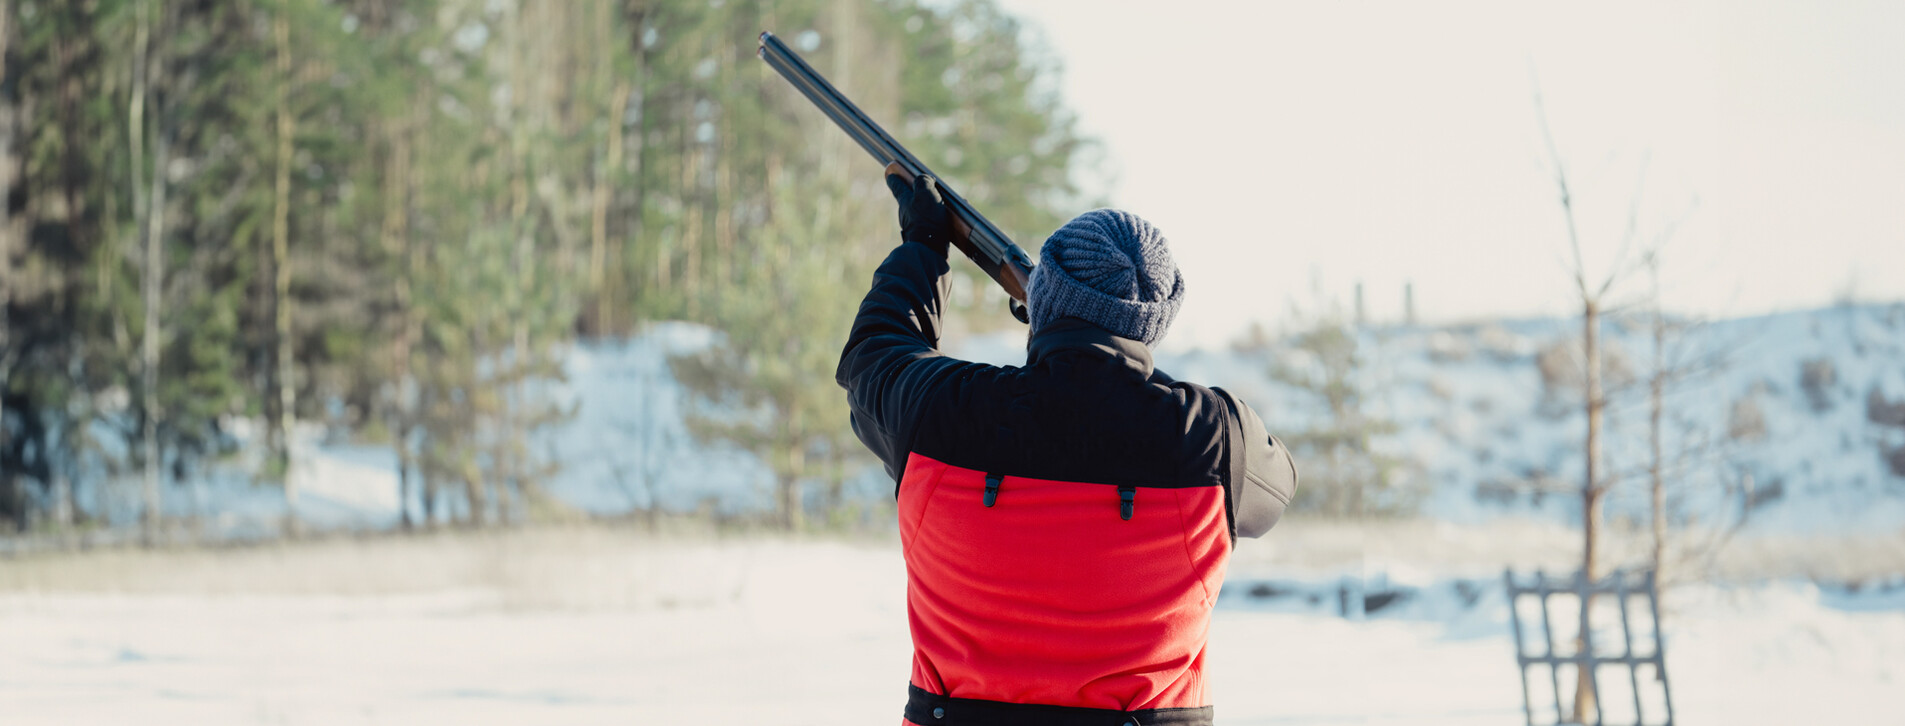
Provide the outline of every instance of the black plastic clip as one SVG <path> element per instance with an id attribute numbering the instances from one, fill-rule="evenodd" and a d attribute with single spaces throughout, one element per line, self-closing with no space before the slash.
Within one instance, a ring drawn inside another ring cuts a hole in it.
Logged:
<path id="1" fill-rule="evenodd" d="M 997 498 L 1003 478 L 1004 474 L 987 474 L 983 501 L 985 507 L 993 507 L 996 502 Z"/>
<path id="2" fill-rule="evenodd" d="M 1119 489 L 1121 519 L 1128 520 L 1132 519 L 1134 511 L 1134 504 L 1136 488 L 1133 486 L 1120 486 Z"/>

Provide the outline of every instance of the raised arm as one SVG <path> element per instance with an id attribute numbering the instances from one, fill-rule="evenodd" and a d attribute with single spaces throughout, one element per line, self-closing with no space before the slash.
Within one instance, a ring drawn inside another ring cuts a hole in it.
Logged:
<path id="1" fill-rule="evenodd" d="M 836 372 L 837 383 L 847 390 L 853 428 L 857 436 L 882 460 L 889 475 L 897 481 L 903 473 L 919 414 L 918 407 L 931 389 L 948 379 L 960 366 L 974 365 L 941 355 L 937 349 L 949 266 L 946 256 L 953 224 L 931 177 L 918 177 L 909 184 L 890 174 L 886 179 L 899 203 L 903 242 L 886 257 L 873 276 L 873 285 L 860 306 Z"/>

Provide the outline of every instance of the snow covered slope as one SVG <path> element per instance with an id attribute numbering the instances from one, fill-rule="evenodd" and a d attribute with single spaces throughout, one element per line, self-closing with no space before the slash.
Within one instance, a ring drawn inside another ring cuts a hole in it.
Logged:
<path id="1" fill-rule="evenodd" d="M 1905 427 L 1872 421 L 1868 396 L 1905 409 L 1905 304 L 1830 308 L 1682 327 L 1663 347 L 1667 367 L 1685 370 L 1666 387 L 1663 433 L 1670 509 L 1676 521 L 1724 527 L 1744 517 L 1747 533 L 1890 533 L 1905 528 L 1905 479 L 1886 458 L 1905 445 Z M 1366 328 L 1355 332 L 1362 365 L 1353 378 L 1364 394 L 1367 414 L 1396 423 L 1396 434 L 1375 439 L 1376 448 L 1413 462 L 1428 517 L 1463 523 L 1528 514 L 1558 522 L 1578 522 L 1585 414 L 1580 410 L 1578 319 L 1489 322 L 1462 326 Z M 1648 508 L 1648 380 L 1655 366 L 1652 330 L 1615 319 L 1603 327 L 1607 391 L 1606 458 L 1616 478 L 1606 511 L 1610 518 L 1646 519 Z M 1291 432 L 1324 422 L 1328 413 L 1320 397 L 1272 378 L 1271 367 L 1315 364 L 1283 340 L 1252 351 L 1197 351 L 1159 356 L 1158 366 L 1178 378 L 1228 388 L 1260 410 L 1273 431 Z M 997 364 L 1022 362 L 1023 337 L 1000 336 L 962 343 L 954 352 Z"/>
<path id="2" fill-rule="evenodd" d="M 1669 386 L 1665 409 L 1670 508 L 1676 521 L 1725 528 L 1743 517 L 1748 534 L 1891 533 L 1905 527 L 1905 449 L 1905 426 L 1880 421 L 1905 421 L 1905 304 L 1832 308 L 1710 323 L 1675 336 L 1669 358 L 1699 368 Z M 1362 364 L 1352 378 L 1364 393 L 1366 414 L 1395 423 L 1395 433 L 1374 440 L 1377 450 L 1404 458 L 1409 482 L 1423 492 L 1423 515 L 1468 524 L 1509 516 L 1567 524 L 1577 521 L 1583 415 L 1579 409 L 1577 319 L 1553 319 L 1432 327 L 1371 327 L 1354 332 Z M 566 379 L 546 392 L 574 416 L 538 435 L 533 449 L 561 469 L 545 486 L 560 501 L 582 512 L 611 515 L 656 508 L 727 515 L 766 512 L 772 508 L 772 474 L 755 456 L 728 446 L 695 442 L 684 423 L 693 402 L 670 376 L 668 358 L 709 346 L 719 333 L 690 324 L 661 323 L 630 341 L 578 344 L 565 355 Z M 327 439 L 319 426 L 298 435 L 293 478 L 301 491 L 300 516 L 318 528 L 386 528 L 399 521 L 395 458 L 387 449 Z M 1604 328 L 1608 380 L 1607 459 L 1617 478 L 1607 509 L 1610 520 L 1644 521 L 1647 510 L 1647 379 L 1654 363 L 1651 330 L 1615 320 Z M 1158 366 L 1178 378 L 1227 387 L 1262 412 L 1273 431 L 1287 434 L 1326 422 L 1327 410 L 1318 396 L 1272 377 L 1273 365 L 1301 368 L 1316 361 L 1283 340 L 1250 349 L 1162 354 Z M 198 514 L 214 534 L 244 537 L 274 532 L 285 506 L 277 490 L 250 484 L 255 450 L 166 495 L 173 515 Z M 1023 363 L 1023 333 L 1001 333 L 948 342 L 951 354 L 1004 365 Z M 137 519 L 136 486 L 126 482 L 81 491 L 127 525 Z M 891 482 L 867 464 L 847 487 L 848 497 L 876 511 L 891 494 Z M 809 487 L 810 505 L 818 506 L 819 487 Z M 232 429 L 241 440 L 253 439 L 240 424 Z"/>

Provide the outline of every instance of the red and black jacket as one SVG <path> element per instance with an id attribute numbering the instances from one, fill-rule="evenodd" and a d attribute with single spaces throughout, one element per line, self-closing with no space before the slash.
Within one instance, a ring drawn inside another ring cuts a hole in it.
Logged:
<path id="1" fill-rule="evenodd" d="M 848 393 L 854 430 L 897 480 L 898 515 L 908 574 L 908 610 L 915 651 L 905 720 L 924 726 L 991 724 L 1209 724 L 1212 718 L 1203 671 L 1209 619 L 1236 536 L 1259 537 L 1277 521 L 1297 485 L 1294 465 L 1254 412 L 1223 390 L 1173 380 L 1154 368 L 1148 347 L 1077 319 L 1061 319 L 1032 336 L 1024 367 L 1000 367 L 948 358 L 937 351 L 948 264 L 943 254 L 908 241 L 887 256 L 858 312 L 836 376 Z"/>

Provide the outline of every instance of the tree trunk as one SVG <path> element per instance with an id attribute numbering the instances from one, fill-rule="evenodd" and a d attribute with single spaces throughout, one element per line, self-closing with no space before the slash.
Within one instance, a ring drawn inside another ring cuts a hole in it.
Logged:
<path id="1" fill-rule="evenodd" d="M 1583 339 L 1587 425 L 1585 448 L 1585 474 L 1583 484 L 1583 512 L 1584 546 L 1581 576 L 1591 585 L 1597 575 L 1597 560 L 1604 489 L 1600 480 L 1601 436 L 1603 411 L 1602 370 L 1599 343 L 1599 300 L 1590 299 L 1584 302 Z M 1585 723 L 1591 714 L 1598 709 L 1592 670 L 1582 669 L 1578 673 L 1577 688 L 1572 717 L 1576 722 Z M 1592 648 L 1590 638 L 1592 597 L 1584 592 L 1581 599 L 1579 645 L 1585 653 Z"/>
<path id="2" fill-rule="evenodd" d="M 786 455 L 788 465 L 779 478 L 779 485 L 784 528 L 790 532 L 797 532 L 805 526 L 800 477 L 804 470 L 804 452 L 797 443 L 789 447 Z"/>
<path id="3" fill-rule="evenodd" d="M 53 475 L 52 497 L 54 509 L 53 522 L 60 528 L 71 528 L 76 522 L 78 509 L 75 488 L 66 474 L 62 471 L 55 471 Z"/>
<path id="4" fill-rule="evenodd" d="M 410 278 L 414 271 L 410 266 L 410 246 L 408 229 L 411 165 L 408 119 L 388 126 L 389 157 L 386 161 L 383 234 L 385 250 L 395 265 L 392 294 L 396 329 L 391 349 L 391 368 L 396 382 L 395 399 L 391 405 L 392 444 L 398 460 L 399 500 L 401 526 L 407 530 L 416 526 L 409 508 L 415 485 L 411 475 L 414 463 L 410 445 L 411 433 L 415 422 L 414 401 L 415 397 L 412 360 L 413 330 Z"/>
<path id="5" fill-rule="evenodd" d="M 611 306 L 605 302 L 608 223 L 614 177 L 621 165 L 624 143 L 622 122 L 631 88 L 626 78 L 614 82 L 603 116 L 605 152 L 597 164 L 591 203 L 590 250 L 588 273 L 589 300 L 585 309 L 591 334 L 600 336 L 607 335 L 608 311 Z M 603 83 L 614 77 L 612 30 L 615 26 L 615 3 L 611 0 L 601 0 L 597 6 L 599 13 L 595 20 L 596 78 Z"/>
<path id="6" fill-rule="evenodd" d="M 400 527 L 407 531 L 415 529 L 416 525 L 409 506 L 415 489 L 415 483 L 412 478 L 414 461 L 407 443 L 409 429 L 403 422 L 404 416 L 400 413 L 396 416 L 397 422 L 393 432 L 394 442 L 393 446 L 398 460 L 398 468 Z"/>
<path id="7" fill-rule="evenodd" d="M 421 371 L 427 371 L 427 359 L 419 360 L 416 350 L 424 344 L 424 315 L 417 310 L 410 281 L 428 268 L 430 241 L 427 236 L 420 235 L 414 238 L 407 234 L 409 216 L 422 190 L 417 186 L 415 171 L 408 162 L 414 152 L 410 145 L 410 137 L 406 136 L 406 168 L 411 171 L 406 176 L 404 206 L 405 234 L 401 239 L 407 254 L 400 277 L 408 294 L 402 337 L 407 352 L 402 363 L 402 383 L 405 387 L 404 413 L 406 426 L 404 433 L 405 450 L 410 451 L 421 480 L 420 502 L 423 523 L 426 528 L 435 527 L 436 479 L 432 476 L 427 457 L 422 450 L 411 450 L 409 440 L 420 430 L 429 434 L 424 422 L 429 403 Z M 413 102 L 412 119 L 417 128 L 423 127 L 430 115 L 428 100 L 432 94 L 425 92 L 417 95 Z"/>
<path id="8" fill-rule="evenodd" d="M 5 424 L 5 397 L 10 388 L 10 374 L 15 357 L 10 338 L 10 305 L 12 297 L 12 238 L 9 200 L 14 166 L 12 148 L 16 105 L 0 94 L 0 451 L 5 451 L 11 442 Z M 9 46 L 11 23 L 11 2 L 0 1 L 0 80 L 6 77 L 5 57 Z M 12 491 L 17 485 L 17 479 L 11 471 L 0 468 L 0 491 Z"/>
<path id="9" fill-rule="evenodd" d="M 295 413 L 295 391 L 292 379 L 293 357 L 289 291 L 291 275 L 288 253 L 290 189 L 290 167 L 293 162 L 294 121 L 289 107 L 289 90 L 293 82 L 290 49 L 289 0 L 283 0 L 273 26 L 276 49 L 276 161 L 275 200 L 272 233 L 272 253 L 275 351 L 273 373 L 278 410 L 271 423 L 276 445 L 274 466 L 281 477 L 286 504 L 286 529 L 296 535 L 298 495 L 291 473 L 290 441 Z"/>
<path id="10" fill-rule="evenodd" d="M 519 6 L 511 5 L 509 39 L 511 85 L 512 89 L 507 129 L 513 154 L 510 213 L 510 229 L 514 237 L 514 268 L 511 320 L 511 364 L 508 368 L 502 422 L 503 434 L 498 441 L 493 478 L 504 490 L 516 482 L 523 468 L 514 449 L 522 443 L 521 422 L 529 350 L 528 309 L 534 283 L 533 268 L 533 223 L 528 215 L 531 177 L 528 124 L 525 118 L 529 99 L 527 93 L 531 78 Z"/>
<path id="11" fill-rule="evenodd" d="M 487 485 L 481 472 L 474 463 L 466 461 L 460 464 L 458 474 L 464 484 L 468 507 L 468 524 L 475 527 L 482 527 L 487 521 L 489 501 Z"/>
<path id="12" fill-rule="evenodd" d="M 148 78 L 147 64 L 149 44 L 149 9 L 147 0 L 137 0 L 134 6 L 135 17 L 132 86 L 128 101 L 128 118 L 127 127 L 130 170 L 129 185 L 133 203 L 134 219 L 134 234 L 142 241 L 147 229 L 149 209 L 145 186 L 149 183 L 144 171 L 144 137 L 146 132 L 144 115 Z M 149 471 L 144 476 L 156 480 L 156 471 Z M 151 386 L 145 381 L 142 372 L 142 385 Z M 101 292 L 110 288 L 101 284 Z M 148 418 L 152 415 L 149 408 L 145 414 Z M 142 449 L 149 458 L 151 454 Z"/>
<path id="13" fill-rule="evenodd" d="M 739 145 L 733 137 L 738 121 L 731 113 L 723 111 L 717 126 L 715 141 L 709 148 L 714 157 L 714 185 L 711 208 L 713 216 L 711 224 L 714 244 L 713 277 L 711 288 L 718 294 L 733 283 L 735 235 L 733 219 L 736 208 L 734 190 L 733 156 Z M 722 42 L 715 56 L 720 60 L 716 78 L 724 89 L 735 87 L 728 42 Z"/>
<path id="14" fill-rule="evenodd" d="M 680 237 L 684 259 L 680 277 L 688 319 L 694 319 L 699 310 L 700 299 L 701 235 L 703 204 L 699 190 L 699 153 L 693 143 L 692 132 L 683 131 L 684 148 L 683 152 L 684 176 L 681 192 L 686 208 L 682 225 L 683 232 Z"/>
<path id="15" fill-rule="evenodd" d="M 844 510 L 844 486 L 846 478 L 846 466 L 840 443 L 836 440 L 829 443 L 828 472 L 828 500 L 827 509 L 830 521 L 838 513 Z"/>
<path id="16" fill-rule="evenodd" d="M 143 428 L 144 473 L 143 488 L 146 533 L 149 539 L 156 537 L 162 513 L 159 480 L 161 453 L 158 437 L 158 425 L 163 413 L 158 395 L 161 335 L 160 319 L 164 268 L 163 254 L 164 212 L 168 184 L 164 170 L 168 161 L 169 145 L 161 123 L 154 139 L 154 167 L 151 180 L 150 207 L 145 235 L 144 257 L 142 266 L 144 311 L 141 361 L 144 417 Z"/>
<path id="17" fill-rule="evenodd" d="M 608 335 L 610 320 L 608 316 L 613 305 L 606 301 L 606 258 L 608 229 L 607 225 L 614 175 L 621 165 L 624 145 L 621 121 L 631 89 L 627 80 L 616 84 L 606 115 L 607 136 L 605 157 L 598 166 L 592 196 L 588 284 L 590 295 L 591 326 L 596 336 Z"/>
<path id="18" fill-rule="evenodd" d="M 158 439 L 158 424 L 163 414 L 158 395 L 161 333 L 160 322 L 162 281 L 164 273 L 162 250 L 167 183 L 165 171 L 168 161 L 169 144 L 161 122 L 154 139 L 154 160 L 143 266 L 143 287 L 145 310 L 142 338 L 142 383 L 146 415 L 143 428 L 145 521 L 148 538 L 156 537 L 161 515 L 159 480 L 161 454 Z"/>
<path id="19" fill-rule="evenodd" d="M 436 508 L 439 490 L 439 473 L 436 465 L 428 453 L 424 453 L 419 456 L 418 472 L 422 482 L 420 495 L 421 517 L 425 529 L 434 529 L 437 525 Z"/>
<path id="20" fill-rule="evenodd" d="M 631 153 L 627 153 L 626 170 L 630 180 L 630 199 L 624 235 L 635 240 L 638 245 L 645 241 L 645 176 L 647 169 L 649 115 L 646 92 L 648 88 L 649 54 L 646 38 L 649 29 L 647 9 L 631 1 L 628 13 L 633 28 L 634 48 L 632 55 L 637 66 L 633 74 L 635 86 L 631 94 L 636 120 L 632 130 L 627 127 L 625 118 L 618 120 L 618 127 L 633 144 Z M 653 284 L 659 289 L 666 289 L 668 276 L 667 259 L 660 245 L 656 245 Z M 630 290 L 628 302 L 633 302 L 634 293 Z"/>
<path id="21" fill-rule="evenodd" d="M 779 477 L 780 500 L 783 512 L 782 523 L 784 529 L 790 532 L 800 531 L 805 525 L 804 511 L 801 505 L 802 495 L 799 477 L 792 475 L 784 474 Z"/>
<path id="22" fill-rule="evenodd" d="M 1654 328 L 1655 365 L 1650 387 L 1649 438 L 1651 461 L 1649 469 L 1651 502 L 1652 548 L 1651 559 L 1656 581 L 1660 583 L 1664 570 L 1664 554 L 1666 538 L 1666 522 L 1664 488 L 1663 432 L 1664 396 L 1667 373 L 1663 350 L 1666 335 L 1665 324 L 1656 306 Z"/>
<path id="23" fill-rule="evenodd" d="M 75 68 L 87 52 L 84 37 L 68 37 L 55 35 L 52 51 L 58 88 L 55 93 L 56 119 L 62 129 L 86 129 L 82 108 L 89 100 L 82 77 L 92 69 Z M 83 224 L 89 206 L 85 192 L 90 178 L 84 143 L 66 138 L 59 145 L 60 180 L 65 203 L 64 217 L 71 250 L 87 250 L 93 242 L 87 237 L 94 231 Z M 71 4 L 73 19 L 78 20 L 91 12 L 77 4 Z M 130 181 L 135 185 L 142 185 L 145 181 L 141 178 Z M 109 270 L 109 266 L 101 265 L 102 275 Z M 89 31 L 88 27 L 73 35 L 78 36 Z"/>
<path id="24" fill-rule="evenodd" d="M 150 182 L 149 198 L 145 199 L 144 250 L 141 268 L 144 308 L 141 357 L 142 407 L 144 411 L 142 436 L 144 461 L 143 474 L 144 526 L 147 543 L 156 542 L 162 514 L 159 481 L 161 454 L 158 438 L 158 424 L 163 414 L 158 394 L 161 334 L 160 326 L 161 298 L 164 270 L 163 247 L 165 200 L 168 187 L 166 173 L 169 149 L 162 109 L 155 107 L 154 156 Z M 137 7 L 136 54 L 141 69 L 156 77 L 163 77 L 162 63 L 146 57 L 149 50 L 149 12 L 144 2 Z M 142 75 L 138 89 L 142 98 L 151 92 L 150 84 Z M 146 100 L 139 105 L 140 129 L 144 126 L 143 111 Z"/>

